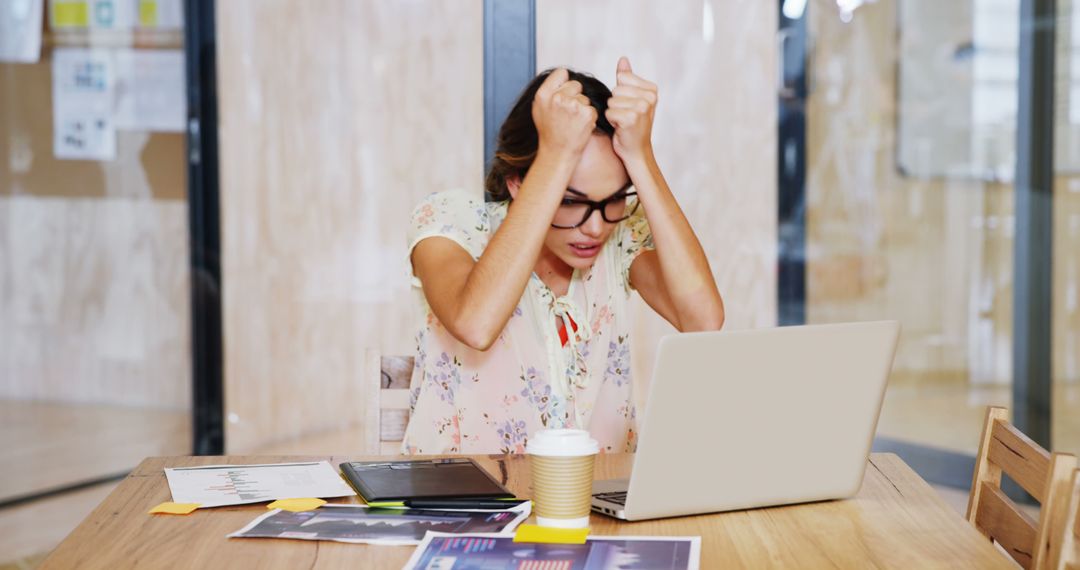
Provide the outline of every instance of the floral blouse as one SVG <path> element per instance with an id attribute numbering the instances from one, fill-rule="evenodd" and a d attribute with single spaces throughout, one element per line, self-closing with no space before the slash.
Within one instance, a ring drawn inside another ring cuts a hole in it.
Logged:
<path id="1" fill-rule="evenodd" d="M 636 446 L 635 412 L 630 371 L 629 268 L 640 252 L 653 248 L 652 235 L 641 207 L 634 216 L 618 224 L 589 269 L 574 272 L 566 295 L 558 297 L 533 273 L 510 320 L 488 352 L 475 350 L 455 339 L 439 322 L 425 300 L 419 279 L 412 275 L 412 284 L 424 317 L 416 337 L 416 360 L 411 380 L 412 408 L 402 447 L 403 453 L 422 454 L 461 453 L 523 453 L 530 432 L 548 428 L 587 428 L 605 452 L 633 451 Z M 485 203 L 481 197 L 458 190 L 431 194 L 412 212 L 408 254 L 423 239 L 438 236 L 453 240 L 477 260 L 508 212 L 508 202 Z M 567 343 L 561 341 L 558 322 L 566 322 Z"/>

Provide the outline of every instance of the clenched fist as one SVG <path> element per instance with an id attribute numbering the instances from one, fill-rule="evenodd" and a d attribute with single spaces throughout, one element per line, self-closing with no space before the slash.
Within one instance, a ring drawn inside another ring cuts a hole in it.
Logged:
<path id="1" fill-rule="evenodd" d="M 651 149 L 651 132 L 656 104 L 658 99 L 656 85 L 634 74 L 627 57 L 621 57 L 617 65 L 616 86 L 612 91 L 613 96 L 609 99 L 606 117 L 615 128 L 613 143 L 615 152 L 624 162 L 644 158 Z"/>
<path id="2" fill-rule="evenodd" d="M 560 68 L 553 71 L 538 88 L 533 103 L 531 113 L 538 132 L 540 150 L 546 150 L 559 154 L 570 154 L 579 157 L 595 128 L 598 115 L 586 96 L 582 94 L 582 84 L 569 78 L 567 69 Z"/>

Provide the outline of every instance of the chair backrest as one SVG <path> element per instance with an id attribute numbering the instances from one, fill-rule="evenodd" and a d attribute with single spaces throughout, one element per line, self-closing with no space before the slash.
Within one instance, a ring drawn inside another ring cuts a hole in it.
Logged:
<path id="1" fill-rule="evenodd" d="M 1080 469 L 1074 470 L 1069 485 L 1070 493 L 1065 508 L 1061 509 L 1061 520 L 1055 522 L 1055 528 L 1060 530 L 1055 532 L 1051 539 L 1051 550 L 1048 567 L 1055 570 L 1080 569 Z"/>
<path id="2" fill-rule="evenodd" d="M 384 455 L 399 453 L 409 416 L 410 400 L 409 385 L 414 364 L 414 356 L 383 356 L 376 350 L 366 350 L 365 355 L 366 408 L 365 413 L 365 453 Z"/>
<path id="3" fill-rule="evenodd" d="M 1022 567 L 1039 569 L 1050 567 L 1054 532 L 1061 528 L 1069 501 L 1069 485 L 1077 463 L 1076 457 L 1069 454 L 1049 453 L 1008 422 L 1008 410 L 998 407 L 990 407 L 987 412 L 974 473 L 966 517 L 979 531 L 998 544 Z M 1001 489 L 1002 473 L 1007 475 L 1041 504 L 1040 521 L 1035 521 L 1018 507 Z"/>

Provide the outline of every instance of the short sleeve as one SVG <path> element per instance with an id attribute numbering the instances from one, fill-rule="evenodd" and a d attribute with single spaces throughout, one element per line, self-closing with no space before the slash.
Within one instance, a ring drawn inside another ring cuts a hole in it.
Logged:
<path id="1" fill-rule="evenodd" d="M 633 290 L 630 280 L 630 268 L 636 257 L 645 251 L 654 250 L 655 246 L 651 229 L 642 206 L 639 206 L 632 215 L 621 223 L 618 251 L 618 267 L 623 285 L 627 292 Z"/>
<path id="2" fill-rule="evenodd" d="M 479 258 L 487 244 L 490 224 L 486 206 L 481 196 L 475 196 L 463 190 L 450 190 L 429 195 L 417 205 L 410 217 L 407 235 L 408 247 L 406 252 L 411 281 L 414 286 L 420 287 L 421 283 L 412 270 L 411 254 L 417 244 L 429 237 L 442 237 L 452 240 L 463 248 L 475 259 Z"/>

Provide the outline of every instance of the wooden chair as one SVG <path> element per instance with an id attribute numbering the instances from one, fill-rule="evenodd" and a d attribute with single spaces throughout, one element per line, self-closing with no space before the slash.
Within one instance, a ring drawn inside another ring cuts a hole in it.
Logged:
<path id="1" fill-rule="evenodd" d="M 400 447 L 409 418 L 410 398 L 409 384 L 414 363 L 413 356 L 383 356 L 376 350 L 366 350 L 365 355 L 366 408 L 365 435 L 365 453 L 387 455 L 400 453 Z"/>
<path id="2" fill-rule="evenodd" d="M 1080 470 L 1074 470 L 1069 486 L 1070 492 L 1066 506 L 1062 511 L 1064 515 L 1062 520 L 1055 527 L 1061 530 L 1055 532 L 1051 540 L 1051 553 L 1049 559 L 1049 567 L 1055 570 L 1075 570 L 1080 569 Z"/>
<path id="3" fill-rule="evenodd" d="M 975 468 L 966 517 L 980 532 L 999 545 L 1023 568 L 1032 569 L 1050 568 L 1052 553 L 1060 541 L 1054 534 L 1064 528 L 1073 472 L 1077 467 L 1077 458 L 1071 454 L 1049 453 L 1008 422 L 1008 410 L 992 406 L 987 412 Z M 1037 523 L 1003 493 L 1000 482 L 1004 472 L 1041 504 L 1040 519 Z"/>

